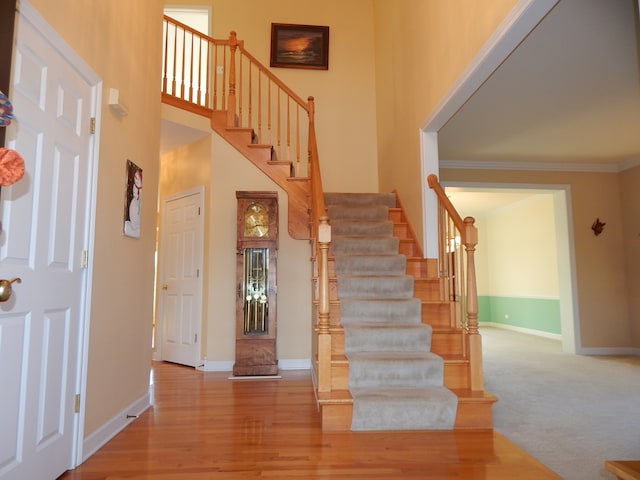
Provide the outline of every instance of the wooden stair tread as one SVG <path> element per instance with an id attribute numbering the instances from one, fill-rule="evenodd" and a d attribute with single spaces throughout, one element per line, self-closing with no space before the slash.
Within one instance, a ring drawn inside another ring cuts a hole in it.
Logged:
<path id="1" fill-rule="evenodd" d="M 468 389 L 450 389 L 458 398 L 459 402 L 471 403 L 488 402 L 494 403 L 494 402 L 498 401 L 497 397 L 485 391 L 475 391 Z"/>
<path id="2" fill-rule="evenodd" d="M 353 404 L 353 399 L 349 390 L 333 390 L 330 392 L 317 392 L 318 402 L 321 404 L 325 404 L 329 403 L 334 404 Z"/>
<path id="3" fill-rule="evenodd" d="M 607 460 L 605 463 L 605 469 L 617 476 L 621 480 L 636 480 L 640 479 L 640 460 L 631 460 L 627 461 L 619 460 Z"/>

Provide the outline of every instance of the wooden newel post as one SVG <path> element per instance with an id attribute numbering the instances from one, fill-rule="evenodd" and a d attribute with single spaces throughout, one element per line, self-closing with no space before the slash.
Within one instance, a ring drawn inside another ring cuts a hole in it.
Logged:
<path id="1" fill-rule="evenodd" d="M 329 288 L 328 265 L 328 252 L 331 239 L 331 229 L 328 217 L 323 215 L 319 220 L 317 237 L 319 261 L 318 276 L 318 322 L 317 326 L 318 336 L 318 392 L 331 392 L 331 342 L 329 312 Z"/>
<path id="2" fill-rule="evenodd" d="M 236 124 L 235 116 L 236 112 L 236 69 L 235 67 L 236 63 L 235 56 L 238 45 L 237 35 L 235 31 L 231 31 L 229 38 L 230 55 L 229 72 L 228 101 L 227 99 L 227 126 L 234 127 Z"/>
<path id="3" fill-rule="evenodd" d="M 469 339 L 471 389 L 475 391 L 479 391 L 483 390 L 482 341 L 478 328 L 478 310 L 477 289 L 475 267 L 475 249 L 478 239 L 477 229 L 474 225 L 475 220 L 471 217 L 466 217 L 464 220 L 465 227 L 464 236 L 464 242 L 466 254 L 467 267 L 466 306 L 468 339 Z"/>

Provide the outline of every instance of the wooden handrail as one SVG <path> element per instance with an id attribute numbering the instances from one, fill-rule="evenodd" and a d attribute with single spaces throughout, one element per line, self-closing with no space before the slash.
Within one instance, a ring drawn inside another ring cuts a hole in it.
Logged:
<path id="1" fill-rule="evenodd" d="M 440 185 L 438 181 L 438 177 L 434 174 L 430 174 L 427 178 L 428 185 L 436 194 L 440 203 L 442 204 L 449 214 L 455 225 L 460 232 L 465 232 L 465 224 L 461 216 L 460 216 Z"/>
<path id="2" fill-rule="evenodd" d="M 477 229 L 474 224 L 475 220 L 470 216 L 462 219 L 440 185 L 436 174 L 430 174 L 427 179 L 428 186 L 435 192 L 439 205 L 438 224 L 440 276 L 446 280 L 444 293 L 445 297 L 460 304 L 460 310 L 468 341 L 470 368 L 470 382 L 471 390 L 483 391 L 482 345 L 478 327 L 478 307 L 475 262 L 475 250 L 478 240 Z M 455 253 L 464 245 L 464 256 Z"/>

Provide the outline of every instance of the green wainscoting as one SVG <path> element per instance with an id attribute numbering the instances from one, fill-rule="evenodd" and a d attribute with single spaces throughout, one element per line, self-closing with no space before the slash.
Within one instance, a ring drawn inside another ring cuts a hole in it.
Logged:
<path id="1" fill-rule="evenodd" d="M 559 299 L 524 298 L 514 297 L 478 296 L 478 322 L 489 322 L 536 330 L 556 334 L 561 334 L 560 307 Z"/>

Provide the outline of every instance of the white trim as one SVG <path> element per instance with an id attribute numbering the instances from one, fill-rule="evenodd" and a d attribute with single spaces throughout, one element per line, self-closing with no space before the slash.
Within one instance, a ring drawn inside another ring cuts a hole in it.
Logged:
<path id="1" fill-rule="evenodd" d="M 235 361 L 231 360 L 223 361 L 214 361 L 204 360 L 201 366 L 198 366 L 197 369 L 206 372 L 232 372 Z"/>
<path id="2" fill-rule="evenodd" d="M 152 401 L 153 395 L 153 387 L 149 387 L 149 391 L 137 400 L 118 413 L 85 438 L 83 444 L 83 451 L 86 452 L 83 459 L 85 461 L 110 440 L 149 408 L 153 405 Z"/>
<path id="3" fill-rule="evenodd" d="M 279 369 L 284 370 L 311 370 L 311 360 L 308 358 L 305 359 L 279 359 L 278 362 Z"/>
<path id="4" fill-rule="evenodd" d="M 207 372 L 231 372 L 235 363 L 235 360 L 215 361 L 203 360 L 196 370 Z M 304 359 L 278 359 L 278 368 L 281 370 L 311 370 L 311 361 L 308 357 Z"/>
<path id="5" fill-rule="evenodd" d="M 490 327 L 507 330 L 514 331 L 520 333 L 546 338 L 562 342 L 562 334 L 555 334 L 550 332 L 546 332 L 539 330 L 499 323 L 493 322 L 479 322 L 479 327 Z M 480 335 L 482 332 L 480 329 Z"/>
<path id="6" fill-rule="evenodd" d="M 631 167 L 623 167 L 624 164 L 590 164 L 568 163 L 544 162 L 499 162 L 442 160 L 440 163 L 441 168 L 450 169 L 492 170 L 540 171 L 567 172 L 585 172 L 608 173 L 617 173 L 623 170 Z"/>

